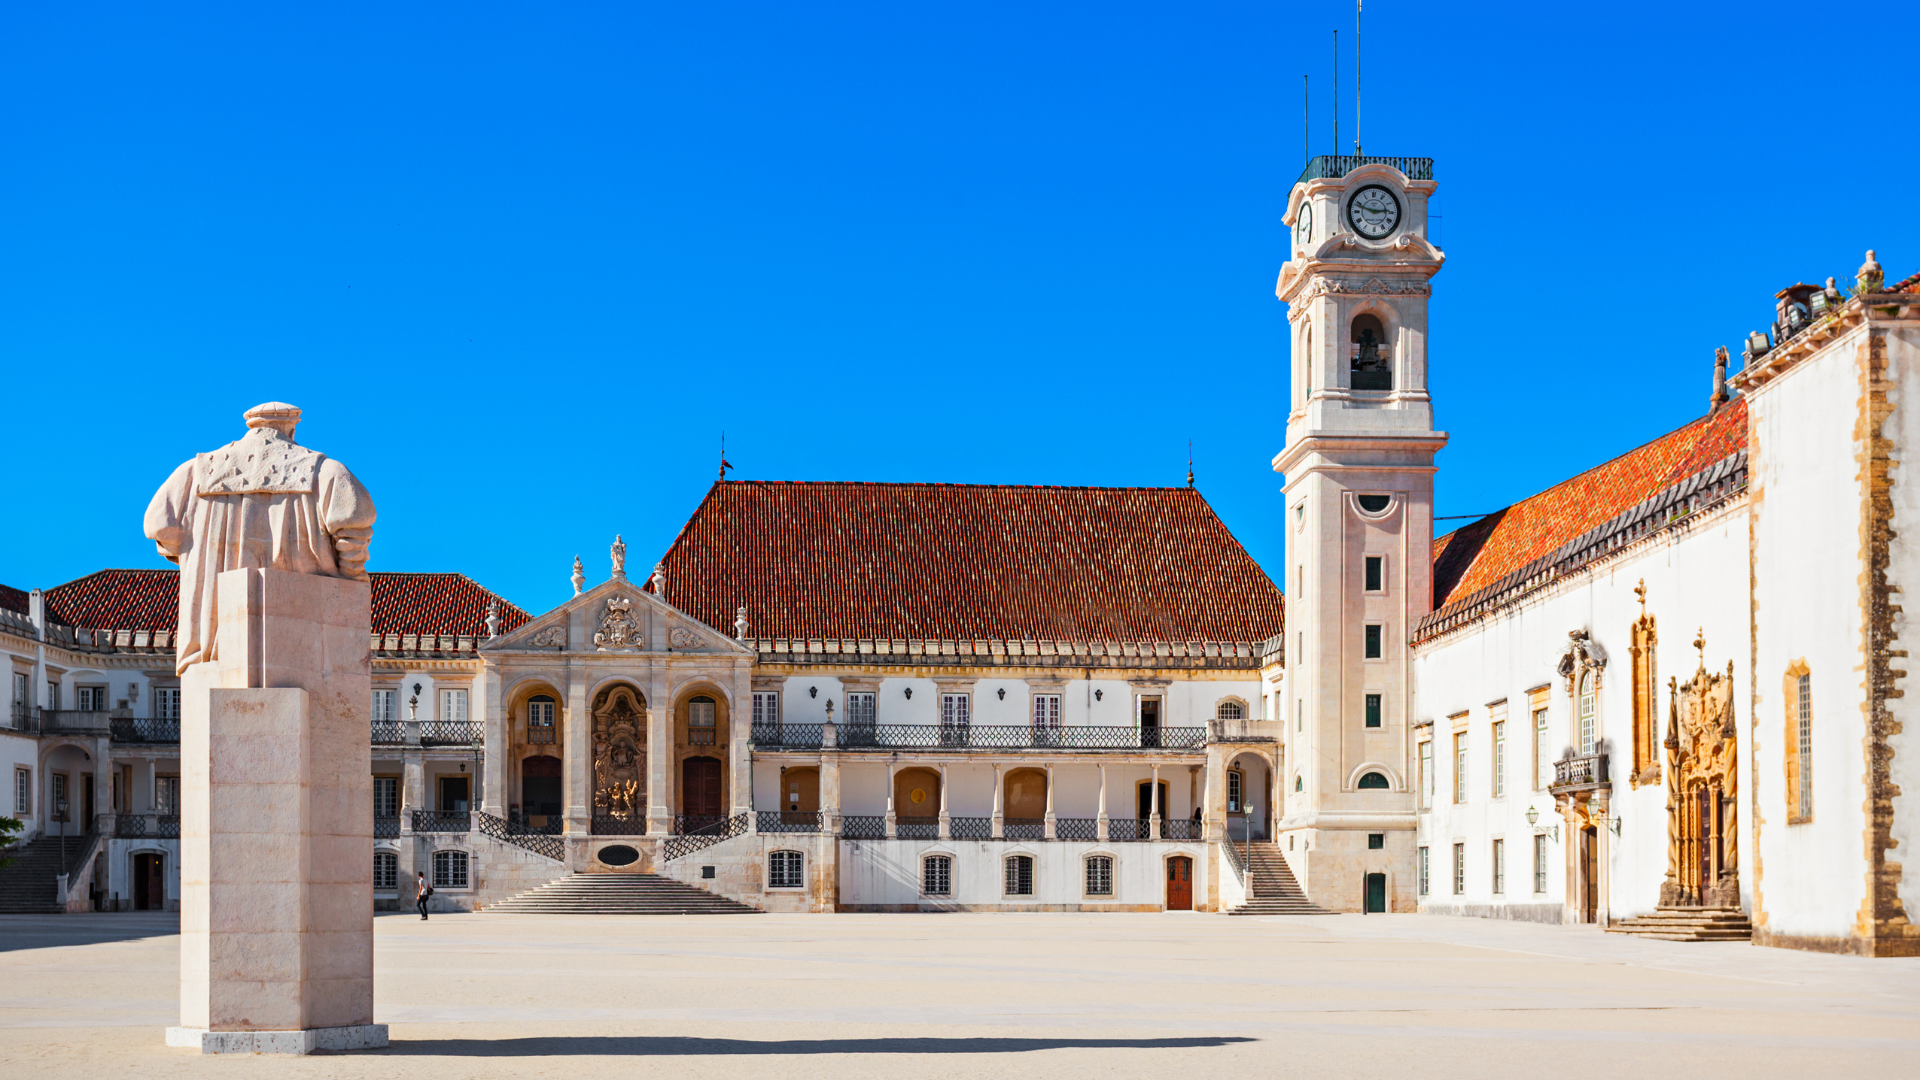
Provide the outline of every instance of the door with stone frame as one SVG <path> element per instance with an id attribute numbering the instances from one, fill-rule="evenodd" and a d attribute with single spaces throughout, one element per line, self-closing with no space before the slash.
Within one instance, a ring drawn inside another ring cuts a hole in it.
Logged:
<path id="1" fill-rule="evenodd" d="M 681 782 L 682 815 L 695 823 L 717 820 L 724 816 L 721 777 L 721 762 L 716 758 L 700 756 L 686 758 L 683 762 Z"/>
<path id="2" fill-rule="evenodd" d="M 1193 861 L 1190 857 L 1177 855 L 1166 859 L 1167 878 L 1165 908 L 1170 911 L 1190 911 L 1193 907 Z"/>

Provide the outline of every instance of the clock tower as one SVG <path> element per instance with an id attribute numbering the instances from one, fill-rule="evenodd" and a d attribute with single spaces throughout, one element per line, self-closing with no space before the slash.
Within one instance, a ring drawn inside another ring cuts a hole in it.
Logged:
<path id="1" fill-rule="evenodd" d="M 1292 365 L 1287 440 L 1272 466 L 1285 477 L 1287 625 L 1281 816 L 1274 836 L 1312 902 L 1333 910 L 1415 911 L 1418 854 L 1409 633 L 1431 605 L 1433 459 L 1448 437 L 1434 428 L 1427 382 L 1428 302 L 1444 256 L 1427 238 L 1428 208 L 1434 189 L 1431 158 L 1331 156 L 1314 158 L 1290 192 L 1285 220 L 1291 231 L 1291 256 L 1280 272 L 1276 295 L 1289 306 Z"/>

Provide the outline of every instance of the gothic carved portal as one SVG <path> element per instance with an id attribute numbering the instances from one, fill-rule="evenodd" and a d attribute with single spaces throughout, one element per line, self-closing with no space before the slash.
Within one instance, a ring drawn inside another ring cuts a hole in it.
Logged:
<path id="1" fill-rule="evenodd" d="M 1729 661 L 1725 674 L 1707 670 L 1704 663 L 1704 635 L 1693 643 L 1702 655 L 1698 669 L 1689 682 L 1674 688 L 1670 679 L 1670 717 L 1664 746 L 1668 762 L 1668 843 L 1669 871 L 1661 888 L 1661 907 L 1739 907 L 1737 831 L 1737 732 L 1733 702 L 1733 662 Z"/>
<path id="2" fill-rule="evenodd" d="M 612 686 L 598 693 L 592 706 L 593 812 L 596 817 L 635 822 L 634 833 L 642 832 L 647 802 L 647 774 L 646 747 L 648 718 L 644 701 L 632 687 Z"/>

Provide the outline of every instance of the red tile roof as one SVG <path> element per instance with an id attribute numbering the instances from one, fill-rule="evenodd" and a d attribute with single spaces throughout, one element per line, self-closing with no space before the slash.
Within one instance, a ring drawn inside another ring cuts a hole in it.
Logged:
<path id="1" fill-rule="evenodd" d="M 730 633 L 739 607 L 745 605 L 752 635 L 763 638 L 886 638 L 1099 641 L 1261 641 L 1283 629 L 1283 596 L 1196 490 L 1185 488 L 1106 488 L 981 485 L 727 481 L 715 484 L 666 554 L 667 600 L 704 622 Z"/>
<path id="2" fill-rule="evenodd" d="M 1736 399 L 1719 410 L 1551 488 L 1437 539 L 1434 545 L 1434 609 L 1477 592 L 1658 493 L 1747 447 L 1747 411 L 1744 399 Z"/>
<path id="3" fill-rule="evenodd" d="M 0 585 L 0 609 L 14 611 L 24 615 L 29 613 L 29 594 L 25 591 L 8 586 Z"/>
<path id="4" fill-rule="evenodd" d="M 498 598 L 501 605 L 501 634 L 527 623 L 530 615 L 460 574 L 372 572 L 371 620 L 374 633 L 483 636 L 487 601 Z M 145 631 L 176 629 L 178 610 L 178 572 L 170 569 L 109 569 L 52 588 L 45 593 L 49 621 L 82 628 Z"/>

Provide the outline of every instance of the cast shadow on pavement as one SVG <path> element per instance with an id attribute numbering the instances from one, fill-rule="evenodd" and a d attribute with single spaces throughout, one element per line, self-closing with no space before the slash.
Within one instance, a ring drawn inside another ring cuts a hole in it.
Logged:
<path id="1" fill-rule="evenodd" d="M 438 1039 L 394 1041 L 384 1053 L 413 1056 L 535 1057 L 587 1055 L 658 1056 L 1012 1053 L 1054 1049 L 1116 1049 L 1207 1048 L 1258 1040 L 1243 1037 L 1121 1038 L 1033 1038 L 987 1037 L 955 1038 L 923 1037 L 786 1040 L 760 1040 L 659 1036 L 555 1036 L 505 1039 Z"/>

